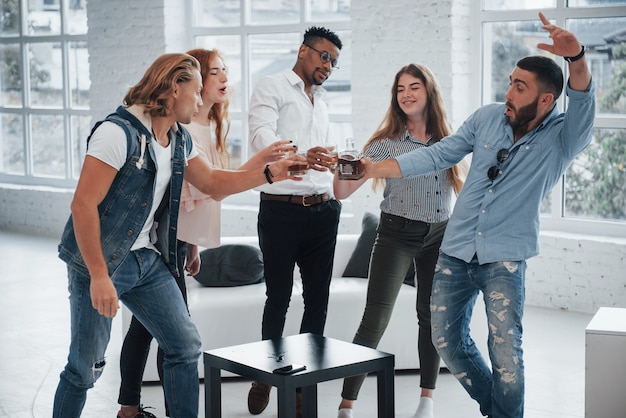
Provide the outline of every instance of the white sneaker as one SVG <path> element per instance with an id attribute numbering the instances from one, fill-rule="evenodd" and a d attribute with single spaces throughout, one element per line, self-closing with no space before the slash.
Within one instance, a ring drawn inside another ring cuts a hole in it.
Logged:
<path id="1" fill-rule="evenodd" d="M 421 397 L 418 407 L 413 417 L 414 418 L 434 418 L 433 403 L 433 399 L 429 397 Z"/>
<path id="2" fill-rule="evenodd" d="M 337 418 L 353 418 L 352 409 L 348 408 L 340 408 L 338 412 Z"/>

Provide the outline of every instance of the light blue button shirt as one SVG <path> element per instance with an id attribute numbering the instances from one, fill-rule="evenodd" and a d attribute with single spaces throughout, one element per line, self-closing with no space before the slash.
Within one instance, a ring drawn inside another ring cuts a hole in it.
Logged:
<path id="1" fill-rule="evenodd" d="M 527 259 L 538 254 L 540 203 L 558 181 L 575 157 L 591 143 L 595 113 L 595 88 L 593 80 L 586 91 L 577 91 L 567 87 L 566 92 L 569 98 L 567 112 L 561 113 L 555 108 L 540 124 L 514 143 L 512 130 L 505 115 L 504 104 L 492 104 L 481 107 L 468 118 L 456 133 L 429 147 L 424 148 L 396 157 L 403 177 L 413 176 L 447 168 L 457 163 L 469 153 L 473 153 L 467 180 L 459 196 L 445 233 L 441 248 L 445 254 L 469 262 L 476 255 L 480 264 L 502 261 Z M 496 165 L 496 154 L 503 148 L 510 149 L 510 155 L 501 165 L 501 171 L 492 183 L 486 175 L 490 167 Z"/>

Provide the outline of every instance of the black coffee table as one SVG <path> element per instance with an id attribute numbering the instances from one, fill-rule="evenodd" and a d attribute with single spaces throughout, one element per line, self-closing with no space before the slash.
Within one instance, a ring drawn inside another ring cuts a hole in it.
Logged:
<path id="1" fill-rule="evenodd" d="M 268 340 L 211 350 L 204 352 L 205 388 L 205 418 L 221 418 L 221 370 L 225 370 L 239 375 L 277 387 L 278 395 L 278 418 L 295 418 L 296 403 L 295 396 L 296 388 L 302 388 L 302 406 L 303 418 L 317 417 L 317 383 L 361 374 L 375 373 L 377 377 L 378 418 L 394 417 L 394 356 L 377 350 L 313 334 L 299 334 L 275 340 Z M 290 375 L 277 374 L 272 371 L 288 364 L 302 364 L 306 366 L 306 370 Z"/>

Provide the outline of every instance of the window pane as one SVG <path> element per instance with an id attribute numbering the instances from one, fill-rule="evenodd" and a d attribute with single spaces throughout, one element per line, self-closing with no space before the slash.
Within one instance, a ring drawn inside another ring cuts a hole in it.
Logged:
<path id="1" fill-rule="evenodd" d="M 59 115 L 31 115 L 32 127 L 32 131 L 31 135 L 32 143 L 33 174 L 45 176 L 65 177 L 65 148 L 64 135 L 63 116 Z"/>
<path id="2" fill-rule="evenodd" d="M 596 129 L 592 144 L 574 162 L 567 172 L 566 177 L 566 193 L 565 216 L 593 219 L 614 220 L 626 220 L 626 156 L 626 129 Z"/>
<path id="3" fill-rule="evenodd" d="M 241 23 L 240 6 L 240 0 L 196 0 L 194 6 L 195 25 L 209 27 L 237 26 Z"/>
<path id="4" fill-rule="evenodd" d="M 17 0 L 0 0 L 0 36 L 15 35 L 19 35 L 19 23 L 20 21 L 19 4 Z"/>
<path id="5" fill-rule="evenodd" d="M 208 36 L 196 38 L 196 45 L 198 48 L 213 49 L 217 49 L 223 58 L 225 66 L 228 70 L 228 88 L 230 101 L 229 108 L 230 111 L 240 110 L 243 102 L 242 97 L 243 90 L 241 86 L 241 36 L 233 35 L 235 36 Z"/>
<path id="6" fill-rule="evenodd" d="M 0 145 L 0 172 L 4 173 L 21 175 L 25 174 L 24 154 L 24 141 L 23 137 L 24 127 L 22 115 L 2 113 L 0 117 L 0 130 L 1 134 Z"/>
<path id="7" fill-rule="evenodd" d="M 341 40 L 343 45 L 339 58 L 339 68 L 333 71 L 328 79 L 324 82 L 323 86 L 327 91 L 326 101 L 329 109 L 329 113 L 342 114 L 351 114 L 351 85 L 350 81 L 351 67 L 351 31 L 338 31 L 337 34 Z"/>
<path id="8" fill-rule="evenodd" d="M 31 91 L 31 105 L 42 107 L 56 107 L 61 108 L 63 105 L 63 93 L 62 70 L 61 47 L 60 43 L 35 43 L 28 46 L 29 56 Z"/>
<path id="9" fill-rule="evenodd" d="M 567 2 L 569 7 L 576 7 L 597 6 L 616 6 L 626 4 L 626 1 L 622 0 L 568 0 Z"/>
<path id="10" fill-rule="evenodd" d="M 533 9 L 540 9 L 553 8 L 556 4 L 556 0 L 484 0 L 484 10 L 499 10 L 497 11 L 506 10 Z"/>
<path id="11" fill-rule="evenodd" d="M 23 0 L 27 2 L 28 12 L 28 33 L 32 35 L 57 35 L 61 33 L 60 18 L 60 10 L 58 1 L 50 0 Z"/>
<path id="12" fill-rule="evenodd" d="M 69 11 L 66 17 L 67 23 L 67 29 L 68 33 L 73 34 L 86 34 L 88 26 L 87 25 L 87 0 L 69 0 Z"/>
<path id="13" fill-rule="evenodd" d="M 4 44 L 0 46 L 0 105 L 7 107 L 22 107 L 23 82 L 22 77 L 22 63 L 19 44 Z"/>
<path id="14" fill-rule="evenodd" d="M 617 17 L 615 18 L 601 18 L 568 20 L 567 24 L 569 30 L 576 34 L 581 43 L 587 45 L 586 59 L 590 67 L 596 87 L 597 113 L 626 115 L 626 99 L 624 92 L 624 87 L 626 80 L 626 17 Z"/>
<path id="15" fill-rule="evenodd" d="M 313 1 L 311 5 L 311 13 L 313 21 L 350 21 L 350 0 L 339 0 L 337 1 L 333 1 L 325 2 L 327 1 L 317 2 Z"/>
<path id="16" fill-rule="evenodd" d="M 286 24 L 291 23 L 298 23 L 300 20 L 300 4 L 299 0 L 251 0 L 251 23 L 258 25 Z"/>
<path id="17" fill-rule="evenodd" d="M 509 76 L 519 59 L 525 56 L 540 53 L 536 46 L 538 42 L 546 42 L 546 32 L 541 29 L 541 21 L 534 21 L 506 22 L 485 23 L 483 28 L 485 57 L 483 78 L 485 85 L 485 93 L 482 102 L 503 102 L 509 83 Z"/>
<path id="18" fill-rule="evenodd" d="M 298 33 L 282 33 L 278 34 L 263 34 L 250 36 L 250 86 L 252 91 L 258 80 L 267 75 L 279 73 L 292 68 L 296 61 L 297 52 L 301 41 L 301 35 Z"/>
<path id="19" fill-rule="evenodd" d="M 71 119 L 72 139 L 71 143 L 72 149 L 72 177 L 78 179 L 84 158 L 86 149 L 86 141 L 91 129 L 91 117 L 81 116 L 73 116 Z"/>
<path id="20" fill-rule="evenodd" d="M 69 81 L 71 92 L 72 107 L 77 108 L 89 108 L 90 104 L 89 99 L 89 92 L 90 86 L 88 53 L 87 42 L 70 42 L 68 51 L 69 55 Z"/>

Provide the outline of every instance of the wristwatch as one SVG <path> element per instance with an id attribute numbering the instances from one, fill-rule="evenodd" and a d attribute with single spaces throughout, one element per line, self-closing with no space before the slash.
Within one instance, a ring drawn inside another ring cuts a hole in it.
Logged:
<path id="1" fill-rule="evenodd" d="M 586 51 L 586 48 L 584 44 L 581 44 L 581 50 L 579 54 L 575 56 L 571 57 L 562 57 L 568 62 L 573 62 L 577 61 L 583 57 Z"/>

